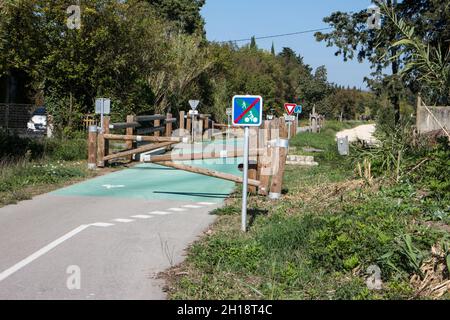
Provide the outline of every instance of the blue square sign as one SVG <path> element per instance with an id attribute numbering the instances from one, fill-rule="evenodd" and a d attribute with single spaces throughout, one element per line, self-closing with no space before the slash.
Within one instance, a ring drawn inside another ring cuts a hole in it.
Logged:
<path id="1" fill-rule="evenodd" d="M 240 126 L 244 127 L 249 126 L 257 127 L 261 126 L 262 122 L 263 112 L 263 98 L 260 96 L 238 95 L 233 97 L 232 108 L 232 122 L 234 126 Z"/>

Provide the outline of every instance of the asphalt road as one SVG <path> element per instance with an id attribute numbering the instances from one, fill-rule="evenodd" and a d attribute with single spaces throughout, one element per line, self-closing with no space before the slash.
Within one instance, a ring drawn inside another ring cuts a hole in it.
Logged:
<path id="1" fill-rule="evenodd" d="M 160 272 L 182 261 L 187 246 L 198 238 L 215 219 L 209 212 L 221 205 L 228 194 L 232 191 L 234 184 L 226 181 L 150 165 L 144 165 L 97 178 L 26 201 L 0 209 L 0 299 L 164 299 L 163 283 L 155 277 Z M 218 165 L 209 163 L 206 167 L 237 173 L 237 164 Z"/>

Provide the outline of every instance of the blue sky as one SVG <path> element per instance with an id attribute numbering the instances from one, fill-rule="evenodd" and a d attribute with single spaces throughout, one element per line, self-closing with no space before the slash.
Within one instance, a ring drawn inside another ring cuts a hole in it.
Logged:
<path id="1" fill-rule="evenodd" d="M 202 10 L 202 14 L 206 22 L 207 39 L 214 41 L 223 41 L 249 38 L 254 35 L 257 37 L 262 36 L 273 35 L 329 27 L 321 20 L 326 16 L 335 11 L 357 11 L 368 8 L 371 4 L 371 0 L 206 0 L 206 4 Z M 256 41 L 259 47 L 270 50 L 273 40 L 277 53 L 284 47 L 290 47 L 303 56 L 305 62 L 315 68 L 323 64 L 327 67 L 329 81 L 339 84 L 367 88 L 362 79 L 370 73 L 369 63 L 360 64 L 356 61 L 344 62 L 341 56 L 334 56 L 335 48 L 327 48 L 325 43 L 316 42 L 312 32 L 308 34 L 298 35 Z"/>

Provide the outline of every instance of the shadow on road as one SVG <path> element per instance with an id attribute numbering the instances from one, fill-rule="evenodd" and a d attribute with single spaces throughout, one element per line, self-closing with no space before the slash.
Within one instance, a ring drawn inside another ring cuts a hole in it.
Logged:
<path id="1" fill-rule="evenodd" d="M 226 199 L 228 196 L 228 194 L 216 193 L 205 193 L 185 192 L 171 192 L 159 191 L 155 191 L 152 193 L 163 194 L 167 194 L 178 195 L 187 196 L 191 197 L 192 196 L 209 198 Z"/>

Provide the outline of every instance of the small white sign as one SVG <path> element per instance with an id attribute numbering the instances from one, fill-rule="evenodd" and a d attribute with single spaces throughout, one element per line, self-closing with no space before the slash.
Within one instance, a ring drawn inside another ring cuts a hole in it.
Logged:
<path id="1" fill-rule="evenodd" d="M 107 115 L 110 114 L 110 110 L 111 100 L 106 98 L 98 98 L 97 100 L 96 98 L 95 109 L 96 114 L 103 114 Z"/>
<path id="2" fill-rule="evenodd" d="M 199 115 L 199 111 L 195 110 L 190 110 L 189 113 L 189 115 Z"/>
<path id="3" fill-rule="evenodd" d="M 296 116 L 285 115 L 285 121 L 291 121 L 291 122 L 296 120 Z"/>
<path id="4" fill-rule="evenodd" d="M 232 114 L 232 108 L 227 108 L 226 111 L 226 115 L 231 116 Z"/>
<path id="5" fill-rule="evenodd" d="M 189 103 L 192 109 L 192 110 L 196 110 L 200 102 L 199 100 L 189 100 Z"/>

